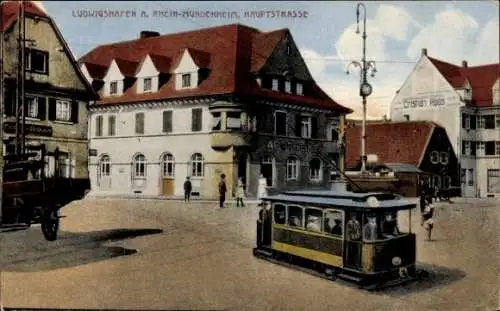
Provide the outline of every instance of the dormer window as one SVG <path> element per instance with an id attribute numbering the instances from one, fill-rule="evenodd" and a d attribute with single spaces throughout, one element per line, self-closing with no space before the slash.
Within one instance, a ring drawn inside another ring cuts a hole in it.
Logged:
<path id="1" fill-rule="evenodd" d="M 277 91 L 278 91 L 279 87 L 279 83 L 278 79 L 274 78 L 273 80 L 272 78 L 272 90 Z"/>
<path id="2" fill-rule="evenodd" d="M 296 94 L 299 95 L 303 95 L 303 85 L 301 83 L 297 83 L 296 86 Z"/>
<path id="3" fill-rule="evenodd" d="M 110 83 L 110 95 L 114 95 L 118 94 L 118 83 L 117 81 L 113 81 L 111 82 Z"/>
<path id="4" fill-rule="evenodd" d="M 152 90 L 152 78 L 144 78 L 143 81 L 143 91 L 146 92 L 151 92 Z"/>
<path id="5" fill-rule="evenodd" d="M 285 92 L 290 93 L 291 93 L 291 82 L 289 81 L 285 81 Z"/>
<path id="6" fill-rule="evenodd" d="M 182 86 L 183 88 L 187 88 L 191 87 L 191 74 L 182 74 Z"/>

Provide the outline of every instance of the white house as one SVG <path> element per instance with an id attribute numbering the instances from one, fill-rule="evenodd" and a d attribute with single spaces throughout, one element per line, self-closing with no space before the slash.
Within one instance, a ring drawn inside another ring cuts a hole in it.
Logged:
<path id="1" fill-rule="evenodd" d="M 500 196 L 500 64 L 485 65 L 469 67 L 465 60 L 460 67 L 427 56 L 427 50 L 423 48 L 421 58 L 394 98 L 391 104 L 391 117 L 392 121 L 413 120 L 422 120 L 433 121 L 441 125 L 446 129 L 459 160 L 462 189 L 462 194 L 467 197 L 476 196 L 484 197 L 489 196 Z"/>
<path id="2" fill-rule="evenodd" d="M 229 25 L 163 36 L 153 32 L 142 32 L 140 39 L 96 47 L 79 61 L 82 71 L 100 95 L 100 100 L 91 106 L 89 124 L 90 150 L 89 168 L 93 194 L 130 194 L 183 196 L 183 182 L 190 176 L 194 192 L 203 197 L 217 197 L 220 174 L 226 174 L 230 197 L 238 177 L 243 179 L 250 195 L 256 194 L 258 174 L 264 174 L 271 188 L 291 188 L 301 185 L 326 186 L 328 179 L 327 171 L 331 160 L 342 162 L 338 141 L 344 116 L 349 110 L 329 98 L 314 82 L 288 30 L 282 30 L 266 33 L 241 25 Z"/>

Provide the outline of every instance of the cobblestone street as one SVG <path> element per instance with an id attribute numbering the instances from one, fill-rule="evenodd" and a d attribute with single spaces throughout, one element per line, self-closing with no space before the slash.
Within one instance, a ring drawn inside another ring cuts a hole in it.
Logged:
<path id="1" fill-rule="evenodd" d="M 499 238 L 500 210 L 498 201 L 477 201 L 437 205 L 434 241 L 426 242 L 418 217 L 412 217 L 412 230 L 417 232 L 417 260 L 420 266 L 430 272 L 429 278 L 421 282 L 373 293 L 362 291 L 345 283 L 328 281 L 300 272 L 259 260 L 252 256 L 255 236 L 255 222 L 258 211 L 257 207 L 217 209 L 215 203 L 186 203 L 177 201 L 89 199 L 73 203 L 62 210 L 60 238 L 54 242 L 45 242 L 38 226 L 22 231 L 2 233 L 0 237 L 1 297 L 4 307 L 168 309 L 288 310 L 494 310 L 500 306 L 499 285 Z M 400 217 L 402 231 L 408 227 L 407 217 Z"/>

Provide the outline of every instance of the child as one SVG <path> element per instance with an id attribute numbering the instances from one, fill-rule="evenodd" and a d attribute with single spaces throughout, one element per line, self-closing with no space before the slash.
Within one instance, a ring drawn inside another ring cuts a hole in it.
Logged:
<path id="1" fill-rule="evenodd" d="M 245 196 L 245 187 L 241 177 L 239 178 L 236 191 L 237 207 L 239 207 L 241 201 L 241 206 L 244 207 L 245 205 L 243 201 L 243 199 Z"/>
<path id="2" fill-rule="evenodd" d="M 429 199 L 428 200 L 426 206 L 422 215 L 422 224 L 427 232 L 427 238 L 429 242 L 431 239 L 431 234 L 433 227 L 434 223 L 433 218 L 434 207 L 431 202 L 433 198 Z"/>
<path id="3" fill-rule="evenodd" d="M 192 189 L 192 185 L 190 179 L 190 177 L 186 177 L 186 181 L 184 183 L 184 189 L 185 197 L 185 201 L 189 202 L 190 201 L 190 197 Z"/>

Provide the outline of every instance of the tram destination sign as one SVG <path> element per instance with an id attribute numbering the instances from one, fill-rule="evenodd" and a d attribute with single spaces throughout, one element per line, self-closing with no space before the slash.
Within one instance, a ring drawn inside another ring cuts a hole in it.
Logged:
<path id="1" fill-rule="evenodd" d="M 53 131 L 52 127 L 43 125 L 25 124 L 25 128 L 24 128 L 26 136 L 27 135 L 46 136 L 50 136 L 49 137 L 53 135 Z M 14 134 L 16 133 L 16 123 L 14 122 L 5 122 L 4 125 L 4 131 L 5 133 Z"/>
<path id="2" fill-rule="evenodd" d="M 411 98 L 405 99 L 402 101 L 402 105 L 404 109 L 422 108 L 435 107 L 439 107 L 444 106 L 446 102 L 444 97 L 432 97 L 428 98 Z"/>

